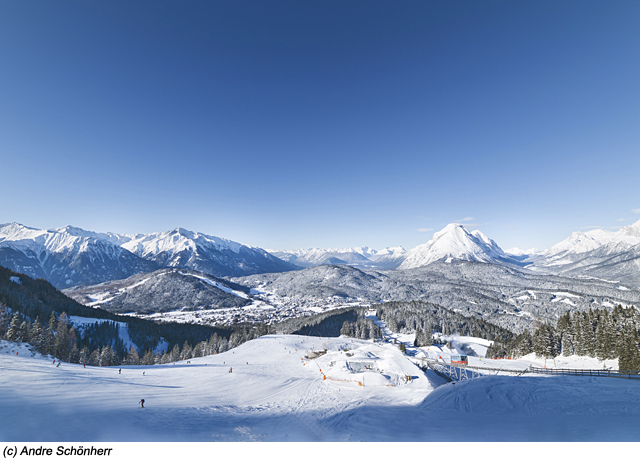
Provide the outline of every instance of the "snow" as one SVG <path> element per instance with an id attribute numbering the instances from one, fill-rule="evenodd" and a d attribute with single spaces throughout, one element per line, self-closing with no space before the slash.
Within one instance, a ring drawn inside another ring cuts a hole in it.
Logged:
<path id="1" fill-rule="evenodd" d="M 580 298 L 580 296 L 566 292 L 554 292 L 553 294 L 557 296 L 571 297 L 574 298 Z"/>
<path id="2" fill-rule="evenodd" d="M 225 353 L 173 364 L 149 366 L 128 366 L 99 368 L 65 363 L 56 368 L 49 359 L 29 352 L 27 347 L 0 341 L 0 405 L 7 416 L 0 418 L 0 442 L 167 441 L 609 441 L 637 441 L 640 416 L 640 381 L 589 377 L 521 377 L 492 375 L 448 385 L 429 370 L 426 375 L 393 345 L 353 339 L 274 335 L 255 339 Z M 492 363 L 497 367 L 530 365 L 528 361 L 491 360 L 469 356 L 470 363 Z M 459 337 L 457 343 L 484 347 L 486 341 Z M 304 359 L 311 351 L 328 351 L 316 359 Z M 576 364 L 579 357 L 568 357 L 567 363 Z M 137 405 L 140 399 L 146 399 L 144 410 Z"/>
<path id="3" fill-rule="evenodd" d="M 237 291 L 230 288 L 212 280 L 204 276 L 199 276 L 195 274 L 179 271 L 178 273 L 184 276 L 192 276 L 202 280 L 208 284 L 213 286 L 223 291 L 245 299 L 249 299 L 248 295 L 241 291 Z"/>
<path id="4" fill-rule="evenodd" d="M 640 221 L 622 228 L 616 232 L 601 229 L 597 229 L 585 232 L 574 232 L 566 239 L 555 245 L 545 252 L 550 256 L 566 252 L 579 254 L 594 250 L 607 245 L 611 250 L 628 248 L 635 245 L 640 244 Z"/>
<path id="5" fill-rule="evenodd" d="M 516 247 L 504 250 L 505 253 L 517 256 L 521 256 L 525 255 L 529 256 L 538 254 L 540 252 L 539 250 L 535 248 L 531 248 L 527 250 L 523 250 L 519 248 Z"/>
<path id="6" fill-rule="evenodd" d="M 23 284 L 18 276 L 11 276 L 9 280 L 17 284 Z"/>
<path id="7" fill-rule="evenodd" d="M 449 224 L 442 230 L 435 233 L 427 243 L 418 246 L 406 252 L 406 258 L 398 269 L 409 269 L 424 266 L 436 261 L 445 259 L 445 262 L 450 263 L 453 259 L 482 262 L 496 262 L 500 257 L 508 257 L 496 243 L 477 230 L 470 232 L 459 224 Z"/>
<path id="8" fill-rule="evenodd" d="M 94 244 L 99 239 L 109 241 L 113 238 L 108 234 L 96 233 L 69 226 L 55 229 L 43 230 L 28 227 L 15 223 L 0 226 L 0 247 L 7 247 L 28 254 L 36 254 L 42 264 L 39 254 L 43 248 L 52 253 L 72 251 L 84 252 L 88 250 L 90 243 Z M 117 255 L 122 252 L 122 249 L 113 244 L 109 249 Z"/>
<path id="9" fill-rule="evenodd" d="M 238 253 L 242 247 L 250 248 L 250 247 L 230 240 L 187 230 L 182 228 L 177 228 L 170 231 L 146 234 L 130 235 L 124 235 L 120 243 L 122 247 L 139 256 L 144 258 L 163 253 L 167 253 L 170 258 L 175 254 L 185 251 L 197 252 L 198 247 L 211 248 L 221 251 L 228 250 Z"/>
<path id="10" fill-rule="evenodd" d="M 106 290 L 101 293 L 87 295 L 87 297 L 93 300 L 85 305 L 91 307 L 108 302 L 114 299 L 118 296 L 130 290 L 147 282 L 152 277 L 150 276 L 130 286 L 123 288 L 119 289 L 114 293 Z M 161 276 L 166 273 L 162 273 L 154 276 Z"/>

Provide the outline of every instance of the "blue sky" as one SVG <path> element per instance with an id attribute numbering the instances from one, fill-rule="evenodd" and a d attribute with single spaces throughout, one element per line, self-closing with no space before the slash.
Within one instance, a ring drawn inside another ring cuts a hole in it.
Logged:
<path id="1" fill-rule="evenodd" d="M 633 1 L 599 2 L 345 1 L 301 2 L 119 2 L 115 1 L 13 2 L 0 2 L 0 218 L 43 229 L 71 224 L 94 231 L 135 232 L 163 231 L 179 226 L 265 248 L 417 246 L 448 223 L 457 221 L 484 232 L 504 248 L 550 247 L 576 230 L 619 227 L 640 220 L 640 3 Z"/>

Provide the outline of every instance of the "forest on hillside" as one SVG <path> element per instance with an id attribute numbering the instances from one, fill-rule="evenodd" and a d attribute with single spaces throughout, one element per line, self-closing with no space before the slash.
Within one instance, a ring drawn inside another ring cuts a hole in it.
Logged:
<path id="1" fill-rule="evenodd" d="M 567 312 L 558 321 L 556 327 L 548 323 L 538 324 L 533 333 L 527 330 L 518 335 L 507 340 L 496 340 L 487 351 L 487 357 L 520 357 L 531 353 L 548 358 L 553 358 L 560 355 L 567 356 L 576 355 L 593 357 L 601 360 L 618 358 L 619 362 L 619 370 L 640 371 L 640 314 L 636 308 L 624 308 L 619 305 L 611 311 L 604 309 L 592 309 L 587 312 L 583 311 Z"/>

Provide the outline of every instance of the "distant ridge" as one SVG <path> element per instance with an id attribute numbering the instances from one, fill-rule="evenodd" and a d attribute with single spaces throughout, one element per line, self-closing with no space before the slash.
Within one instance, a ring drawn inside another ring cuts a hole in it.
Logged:
<path id="1" fill-rule="evenodd" d="M 100 283 L 106 281 L 127 278 L 137 273 L 148 272 L 167 267 L 188 268 L 216 276 L 238 276 L 263 273 L 296 270 L 296 266 L 283 261 L 259 248 L 255 248 L 228 240 L 178 228 L 167 232 L 144 235 L 122 235 L 111 233 L 97 233 L 70 226 L 45 230 L 35 229 L 16 223 L 0 225 L 0 265 L 35 278 L 44 278 L 59 288 Z"/>

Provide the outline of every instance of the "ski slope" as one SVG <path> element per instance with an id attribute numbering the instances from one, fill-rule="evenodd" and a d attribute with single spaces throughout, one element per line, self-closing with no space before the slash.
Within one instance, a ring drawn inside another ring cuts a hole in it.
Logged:
<path id="1" fill-rule="evenodd" d="M 273 335 L 258 338 L 225 353 L 174 364 L 147 366 L 129 366 L 100 368 L 63 363 L 58 368 L 48 359 L 29 353 L 27 347 L 1 342 L 0 355 L 0 441 L 36 442 L 141 441 L 595 441 L 637 441 L 640 424 L 640 382 L 617 379 L 569 377 L 522 377 L 490 376 L 449 385 L 429 371 L 426 376 L 394 344 L 338 338 Z M 305 359 L 311 352 L 327 351 L 314 359 Z M 146 402 L 143 410 L 138 403 L 142 397 Z"/>

